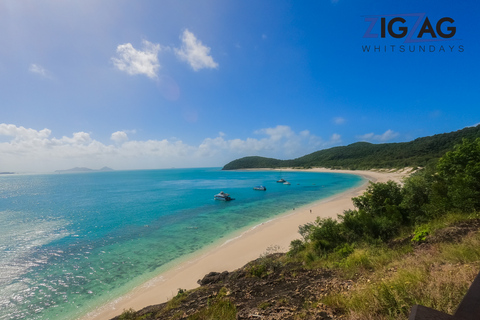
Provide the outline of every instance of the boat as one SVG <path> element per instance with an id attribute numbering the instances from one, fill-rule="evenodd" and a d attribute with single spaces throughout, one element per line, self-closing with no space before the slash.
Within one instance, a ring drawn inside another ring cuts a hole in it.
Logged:
<path id="1" fill-rule="evenodd" d="M 229 194 L 222 191 L 221 192 L 215 195 L 214 194 L 214 199 L 217 200 L 223 201 L 227 201 L 236 200 L 233 198 L 231 198 Z"/>
<path id="2" fill-rule="evenodd" d="M 278 179 L 277 183 L 284 183 L 287 181 L 283 179 L 283 178 L 279 180 Z"/>
<path id="3" fill-rule="evenodd" d="M 287 181 L 286 181 L 282 184 L 287 185 L 291 185 L 291 183 Z"/>
<path id="4" fill-rule="evenodd" d="M 266 191 L 266 187 L 264 186 L 256 186 L 252 188 L 255 190 Z"/>

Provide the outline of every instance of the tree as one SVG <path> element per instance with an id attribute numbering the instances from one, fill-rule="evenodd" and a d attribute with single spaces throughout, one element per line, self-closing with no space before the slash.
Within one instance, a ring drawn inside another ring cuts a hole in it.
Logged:
<path id="1" fill-rule="evenodd" d="M 444 180 L 446 186 L 447 194 L 451 207 L 465 211 L 480 210 L 480 137 L 472 141 L 467 139 L 463 139 L 462 144 L 455 146 L 454 150 L 446 153 L 439 161 L 437 167 L 439 177 Z"/>

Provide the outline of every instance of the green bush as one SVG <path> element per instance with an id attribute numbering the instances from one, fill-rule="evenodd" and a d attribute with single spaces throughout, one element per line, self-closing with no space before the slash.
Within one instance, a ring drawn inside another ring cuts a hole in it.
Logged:
<path id="1" fill-rule="evenodd" d="M 425 241 L 427 236 L 430 234 L 430 229 L 427 227 L 421 227 L 416 229 L 413 236 L 411 241 L 414 243 L 421 243 Z"/>
<path id="2" fill-rule="evenodd" d="M 447 209 L 456 208 L 465 211 L 474 211 L 480 209 L 480 137 L 473 141 L 464 138 L 462 144 L 457 145 L 454 150 L 446 153 L 439 161 L 437 167 L 439 176 L 445 181 L 449 203 Z"/>
<path id="3" fill-rule="evenodd" d="M 314 246 L 318 253 L 330 252 L 339 246 L 343 245 L 347 241 L 343 236 L 343 226 L 338 221 L 331 218 L 323 219 L 318 217 L 316 223 L 317 227 L 310 233 L 310 239 L 314 244 Z"/>
<path id="4" fill-rule="evenodd" d="M 306 247 L 303 241 L 299 239 L 297 239 L 290 242 L 290 249 L 288 254 L 291 256 L 293 256 L 299 253 L 304 250 L 305 250 Z"/>

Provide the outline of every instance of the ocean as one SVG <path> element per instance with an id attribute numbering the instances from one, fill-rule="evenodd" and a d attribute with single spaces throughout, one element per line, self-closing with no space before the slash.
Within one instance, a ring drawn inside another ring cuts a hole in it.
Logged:
<path id="1" fill-rule="evenodd" d="M 364 181 L 361 177 L 347 174 L 280 171 L 223 171 L 218 168 L 201 168 L 197 169 L 173 169 L 30 175 L 0 175 L 0 319 L 32 319 L 67 320 L 75 319 L 116 298 L 154 277 L 186 256 L 207 247 L 227 241 L 234 233 L 254 226 L 288 211 L 359 185 Z M 214 200 L 213 195 L 221 191 L 229 193 L 236 200 L 227 202 Z M 253 191 L 255 185 L 266 185 L 267 191 Z M 291 186 L 275 182 L 280 178 L 290 181 Z"/>

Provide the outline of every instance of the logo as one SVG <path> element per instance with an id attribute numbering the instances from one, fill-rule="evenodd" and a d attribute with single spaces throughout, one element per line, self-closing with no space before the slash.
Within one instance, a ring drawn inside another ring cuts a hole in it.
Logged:
<path id="1" fill-rule="evenodd" d="M 368 23 L 363 36 L 364 39 L 373 40 L 375 39 L 379 41 L 372 45 L 371 43 L 362 45 L 363 52 L 464 52 L 464 46 L 453 42 L 451 44 L 439 45 L 436 43 L 448 41 L 461 40 L 454 37 L 457 35 L 457 27 L 453 18 L 449 17 L 443 17 L 437 20 L 429 18 L 426 13 L 397 14 L 380 15 L 371 15 L 363 16 L 366 23 Z"/>

